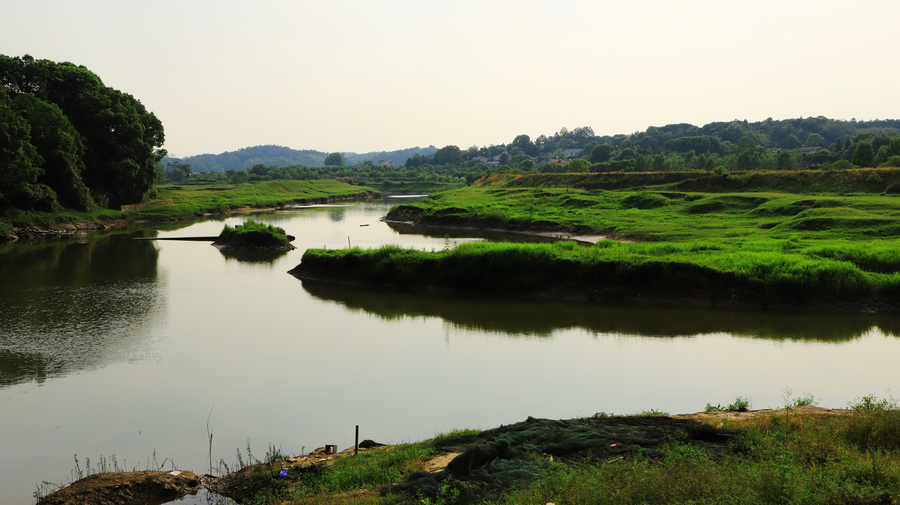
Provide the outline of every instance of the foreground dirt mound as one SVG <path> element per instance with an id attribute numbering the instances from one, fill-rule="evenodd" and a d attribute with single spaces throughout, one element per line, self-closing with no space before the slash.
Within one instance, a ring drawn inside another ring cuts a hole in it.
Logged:
<path id="1" fill-rule="evenodd" d="M 190 471 L 148 472 L 128 472 L 95 474 L 79 480 L 69 486 L 49 495 L 38 501 L 36 505 L 122 505 L 140 501 L 163 500 L 170 500 L 199 491 L 203 484 L 203 477 Z"/>

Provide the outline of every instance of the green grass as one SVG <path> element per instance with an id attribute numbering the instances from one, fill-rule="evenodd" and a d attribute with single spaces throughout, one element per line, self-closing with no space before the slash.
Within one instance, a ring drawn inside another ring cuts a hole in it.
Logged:
<path id="1" fill-rule="evenodd" d="M 349 185 L 332 180 L 286 181 L 268 181 L 259 183 L 186 185 L 166 184 L 158 187 L 159 200 L 174 199 L 174 204 L 150 207 L 140 212 L 141 217 L 153 220 L 163 220 L 187 215 L 191 216 L 206 213 L 220 213 L 235 209 L 247 207 L 274 207 L 296 203 L 308 203 L 324 201 L 331 197 L 349 197 L 366 192 L 368 188 Z"/>
<path id="2" fill-rule="evenodd" d="M 47 227 L 67 223 L 107 221 L 165 221 L 190 219 L 207 214 L 224 213 L 235 209 L 247 207 L 263 208 L 298 203 L 323 202 L 330 198 L 349 198 L 372 190 L 364 187 L 350 185 L 331 180 L 316 180 L 312 181 L 269 181 L 257 183 L 233 184 L 177 184 L 167 183 L 157 187 L 157 200 L 174 200 L 171 204 L 152 206 L 140 211 L 122 211 L 106 209 L 85 212 L 65 211 L 54 213 L 11 210 L 0 216 L 0 230 L 16 227 L 41 226 Z"/>
<path id="3" fill-rule="evenodd" d="M 761 191 L 723 192 L 685 192 L 674 188 L 685 181 L 631 189 L 591 189 L 587 178 L 579 188 L 552 186 L 564 183 L 573 185 L 573 178 L 606 175 L 545 174 L 541 176 L 496 176 L 473 187 L 433 195 L 428 200 L 396 207 L 387 216 L 402 220 L 417 219 L 423 224 L 606 235 L 622 241 L 603 240 L 595 246 L 466 244 L 451 251 L 415 252 L 389 246 L 376 251 L 307 251 L 300 269 L 317 269 L 323 278 L 330 268 L 356 280 L 404 288 L 426 286 L 501 294 L 524 294 L 550 290 L 573 289 L 599 301 L 622 300 L 620 294 L 710 300 L 747 300 L 750 306 L 850 303 L 845 310 L 869 310 L 890 307 L 900 296 L 900 197 L 889 194 L 793 194 L 769 191 L 770 187 L 814 178 L 819 187 L 830 187 L 846 179 L 868 180 L 865 174 L 846 171 L 815 173 L 744 174 L 745 180 L 759 179 Z M 620 173 L 617 183 L 632 176 Z M 882 172 L 889 179 L 900 172 Z"/>
<path id="4" fill-rule="evenodd" d="M 333 500 L 334 496 L 360 489 L 371 489 L 402 481 L 415 472 L 423 470 L 423 463 L 437 454 L 423 442 L 364 452 L 352 456 L 337 458 L 332 466 L 316 466 L 304 469 L 297 467 L 290 469 L 285 477 L 280 476 L 281 468 L 267 469 L 262 465 L 259 471 L 253 473 L 248 484 L 255 492 L 252 498 L 243 502 L 247 505 L 274 503 L 326 503 Z"/>
<path id="5" fill-rule="evenodd" d="M 242 224 L 232 227 L 226 224 L 223 229 L 216 243 L 221 243 L 236 244 L 246 246 L 275 246 L 289 243 L 289 240 L 284 229 L 282 228 L 257 222 L 253 219 L 249 219 Z"/>
<path id="6" fill-rule="evenodd" d="M 825 239 L 859 241 L 894 237 L 900 234 L 900 198 L 890 195 L 869 194 L 852 196 L 825 195 L 817 196 L 770 192 L 742 193 L 714 193 L 682 192 L 660 189 L 653 191 L 617 190 L 613 191 L 560 188 L 519 188 L 484 186 L 442 193 L 421 202 L 403 205 L 391 211 L 389 217 L 403 210 L 420 213 L 423 223 L 441 225 L 476 225 L 524 230 L 565 229 L 582 233 L 598 233 L 631 240 L 682 242 L 704 240 L 754 241 L 764 239 Z"/>
<path id="7" fill-rule="evenodd" d="M 448 250 L 427 252 L 388 246 L 372 250 L 351 249 L 339 250 L 310 249 L 306 251 L 298 268 L 301 277 L 306 273 L 336 273 L 366 283 L 406 288 L 437 286 L 455 290 L 506 295 L 522 295 L 563 288 L 571 293 L 591 293 L 599 301 L 627 295 L 716 296 L 720 301 L 735 298 L 785 304 L 846 301 L 858 303 L 891 303 L 900 296 L 900 241 L 893 239 L 870 243 L 862 257 L 856 258 L 836 242 L 807 242 L 791 240 L 763 240 L 752 242 L 711 241 L 680 243 L 659 242 L 627 243 L 604 241 L 592 246 L 579 246 L 572 242 L 545 244 L 470 243 Z"/>
<path id="8" fill-rule="evenodd" d="M 740 433 L 726 454 L 711 453 L 686 444 L 674 443 L 655 455 L 637 453 L 631 458 L 589 461 L 574 465 L 554 467 L 540 480 L 523 487 L 508 490 L 485 502 L 492 504 L 594 503 L 599 504 L 739 503 L 756 504 L 804 503 L 815 504 L 838 503 L 896 503 L 900 496 L 900 459 L 897 451 L 900 444 L 900 411 L 895 403 L 870 399 L 862 405 L 877 404 L 877 408 L 863 408 L 841 416 L 796 415 L 789 411 L 736 424 L 726 424 L 726 428 L 738 428 Z"/>
<path id="9" fill-rule="evenodd" d="M 422 463 L 445 447 L 483 449 L 497 443 L 492 434 L 505 433 L 502 428 L 485 432 L 461 430 L 434 439 L 337 459 L 333 466 L 314 471 L 292 473 L 280 479 L 276 470 L 254 474 L 257 496 L 247 503 L 313 504 L 442 504 L 480 503 L 489 505 L 599 504 L 745 503 L 750 504 L 888 504 L 900 501 L 900 410 L 896 401 L 867 396 L 856 400 L 842 415 L 785 411 L 717 424 L 691 434 L 670 431 L 668 441 L 654 449 L 634 445 L 626 452 L 591 458 L 550 458 L 547 454 L 529 453 L 531 445 L 548 434 L 554 440 L 581 436 L 576 422 L 570 435 L 556 432 L 554 421 L 544 421 L 550 431 L 536 433 L 537 439 L 506 438 L 513 445 L 499 451 L 516 453 L 519 465 L 539 472 L 511 473 L 520 477 L 482 482 L 477 478 L 456 479 L 457 470 L 468 476 L 464 467 L 432 475 L 421 473 Z M 615 426 L 641 426 L 636 417 L 606 417 L 598 427 L 606 426 L 623 435 Z M 433 479 L 432 490 L 427 496 L 415 491 L 421 479 Z M 377 493 L 353 494 L 355 490 L 376 489 L 398 483 L 382 496 Z M 502 469 L 513 463 L 500 454 L 488 467 Z M 703 440 L 714 440 L 717 433 L 727 434 L 728 440 L 709 447 Z M 652 409 L 642 415 L 648 420 L 663 414 Z M 654 422 L 646 426 L 664 426 Z"/>

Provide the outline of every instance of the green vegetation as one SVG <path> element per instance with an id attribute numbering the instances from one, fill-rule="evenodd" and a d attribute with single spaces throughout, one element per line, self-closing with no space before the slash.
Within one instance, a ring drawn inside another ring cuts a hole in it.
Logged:
<path id="1" fill-rule="evenodd" d="M 251 489 L 250 498 L 241 502 L 248 505 L 286 502 L 299 504 L 308 503 L 312 504 L 327 503 L 335 495 L 361 489 L 377 488 L 404 480 L 416 471 L 423 471 L 423 463 L 435 455 L 435 451 L 423 442 L 412 444 L 406 444 L 387 449 L 361 453 L 357 456 L 338 458 L 332 467 L 315 466 L 307 468 L 293 467 L 282 477 L 280 467 L 268 469 L 263 465 L 258 472 L 253 473 L 249 483 Z"/>
<path id="2" fill-rule="evenodd" d="M 319 167 L 332 164 L 324 162 L 329 153 L 312 150 L 300 150 L 274 145 L 259 145 L 217 154 L 203 154 L 186 157 L 180 160 L 191 165 L 194 173 L 222 173 L 245 171 L 252 167 L 259 165 L 266 167 Z M 389 162 L 395 165 L 401 165 L 409 158 L 415 155 L 426 156 L 434 153 L 437 149 L 431 146 L 424 148 L 416 147 L 402 150 L 386 152 L 386 151 L 363 153 L 343 153 L 345 165 L 373 166 L 381 162 Z M 164 165 L 172 159 L 163 159 Z"/>
<path id="3" fill-rule="evenodd" d="M 888 193 L 839 193 L 804 195 L 775 191 L 785 187 L 860 190 L 875 186 L 879 192 L 900 182 L 900 171 L 891 169 L 820 172 L 808 177 L 809 172 L 748 173 L 743 176 L 688 178 L 684 174 L 560 175 L 496 176 L 466 189 L 438 194 L 424 201 L 393 208 L 388 219 L 426 224 L 609 235 L 626 241 L 605 240 L 583 248 L 572 243 L 542 244 L 464 244 L 452 250 L 430 252 L 402 250 L 391 246 L 374 251 L 307 251 L 296 273 L 327 279 L 329 269 L 358 281 L 407 288 L 429 287 L 500 294 L 543 294 L 555 292 L 574 298 L 621 303 L 637 300 L 733 304 L 774 307 L 842 303 L 845 310 L 890 309 L 900 293 L 900 217 L 900 200 Z M 714 187 L 718 178 L 724 187 Z M 613 189 L 591 188 L 604 185 Z"/>
<path id="4" fill-rule="evenodd" d="M 757 122 L 739 121 L 710 123 L 701 127 L 688 124 L 672 124 L 630 134 L 596 135 L 590 127 L 564 128 L 552 135 L 541 135 L 533 141 L 528 135 L 518 135 L 511 143 L 461 149 L 455 145 L 360 155 L 336 153 L 329 155 L 313 151 L 297 151 L 277 146 L 258 146 L 233 152 L 187 158 L 188 165 L 195 165 L 191 180 L 220 181 L 247 177 L 251 180 L 299 180 L 332 178 L 389 191 L 408 190 L 404 185 L 425 185 L 430 192 L 439 185 L 462 186 L 486 175 L 510 173 L 526 174 L 591 173 L 674 173 L 683 172 L 724 175 L 735 172 L 765 170 L 845 169 L 861 167 L 900 167 L 900 120 L 850 122 L 817 117 Z M 170 177 L 184 178 L 175 172 Z"/>
<path id="5" fill-rule="evenodd" d="M 11 210 L 4 216 L 0 216 L 0 231 L 14 227 L 39 226 L 50 226 L 67 223 L 102 221 L 166 221 L 196 218 L 205 214 L 220 214 L 243 208 L 272 208 L 293 204 L 326 202 L 332 199 L 351 199 L 367 192 L 369 188 L 348 185 L 336 181 L 325 180 L 321 181 L 289 181 L 236 184 L 165 184 L 158 186 L 158 197 L 162 203 L 172 199 L 172 203 L 148 206 L 140 210 L 120 211 L 99 209 L 88 212 L 65 211 L 51 212 Z"/>
<path id="6" fill-rule="evenodd" d="M 823 418 L 786 413 L 756 419 L 746 423 L 727 454 L 717 455 L 677 442 L 652 455 L 639 452 L 629 458 L 590 462 L 553 468 L 539 481 L 523 488 L 512 490 L 486 502 L 493 504 L 545 504 L 549 502 L 610 504 L 729 503 L 894 503 L 900 496 L 900 461 L 897 457 L 897 443 L 888 437 L 900 435 L 900 412 L 894 411 L 866 411 L 854 415 Z"/>
<path id="7" fill-rule="evenodd" d="M 215 243 L 218 244 L 226 244 L 242 246 L 263 247 L 282 246 L 289 243 L 290 240 L 283 228 L 273 226 L 259 223 L 252 219 L 249 219 L 242 224 L 232 227 L 226 224 Z"/>
<path id="8" fill-rule="evenodd" d="M 357 187 L 330 180 L 317 181 L 287 181 L 252 183 L 238 185 L 224 184 L 165 184 L 158 187 L 160 200 L 173 199 L 175 206 L 167 205 L 147 208 L 141 213 L 153 219 L 162 219 L 184 215 L 192 215 L 206 213 L 219 213 L 246 207 L 264 208 L 306 203 L 324 203 L 330 199 L 351 199 L 372 190 L 365 187 Z"/>
<path id="9" fill-rule="evenodd" d="M 28 55 L 13 58 L 0 54 L 0 167 L 0 213 L 11 209 L 57 211 L 64 207 L 85 211 L 95 208 L 142 202 L 149 195 L 156 180 L 155 166 L 167 153 L 162 149 L 164 134 L 162 123 L 134 97 L 104 85 L 99 77 L 82 66 L 35 59 Z"/>
<path id="10" fill-rule="evenodd" d="M 708 403 L 703 411 L 708 412 L 746 412 L 750 410 L 750 400 L 739 396 L 736 397 L 734 402 L 726 407 L 721 406 L 721 404 L 713 405 Z"/>
<path id="11" fill-rule="evenodd" d="M 793 503 L 895 503 L 900 497 L 900 407 L 897 402 L 868 396 L 857 400 L 840 414 L 787 409 L 770 414 L 750 413 L 733 421 L 718 417 L 709 418 L 708 424 L 686 419 L 673 419 L 653 409 L 639 416 L 596 416 L 565 421 L 534 419 L 485 431 L 462 431 L 411 444 L 405 444 L 336 459 L 332 466 L 292 467 L 281 477 L 279 465 L 258 465 L 248 478 L 253 497 L 243 503 L 330 504 L 500 504 L 595 503 L 603 504 L 736 503 L 770 504 Z M 425 460 L 450 451 L 460 453 L 439 473 L 424 473 Z"/>
<path id="12" fill-rule="evenodd" d="M 894 236 L 896 229 L 895 213 L 900 207 L 892 192 L 900 186 L 900 169 L 873 169 L 820 172 L 753 172 L 726 176 L 699 176 L 688 173 L 660 174 L 554 174 L 491 177 L 463 190 L 439 194 L 421 202 L 393 209 L 388 218 L 411 210 L 422 224 L 447 225 L 460 224 L 508 227 L 512 229 L 570 229 L 574 231 L 606 234 L 635 240 L 688 242 L 701 240 L 822 239 L 858 240 Z"/>

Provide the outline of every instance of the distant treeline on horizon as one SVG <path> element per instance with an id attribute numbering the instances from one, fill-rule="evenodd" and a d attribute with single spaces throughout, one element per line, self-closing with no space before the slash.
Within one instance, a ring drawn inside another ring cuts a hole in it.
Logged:
<path id="1" fill-rule="evenodd" d="M 686 163 L 698 154 L 706 156 L 705 160 L 694 160 L 695 167 L 688 168 L 709 169 L 714 160 L 753 148 L 761 153 L 770 150 L 790 150 L 803 153 L 805 164 L 816 166 L 831 163 L 843 158 L 849 161 L 861 140 L 870 143 L 872 150 L 871 162 L 875 162 L 879 149 L 890 144 L 891 138 L 900 136 L 900 120 L 891 119 L 864 121 L 831 119 L 820 116 L 781 120 L 713 122 L 700 127 L 685 123 L 654 127 L 629 134 L 595 136 L 592 127 L 564 128 L 551 135 L 541 135 L 533 140 L 527 135 L 519 135 L 509 143 L 462 149 L 452 145 L 437 149 L 434 145 L 424 148 L 416 147 L 390 152 L 342 153 L 341 165 L 360 166 L 386 162 L 396 165 L 469 165 L 474 163 L 499 164 L 516 168 L 530 169 L 547 160 L 583 159 L 593 164 L 609 164 L 609 170 L 644 170 L 650 156 L 678 154 Z M 329 153 L 312 150 L 297 150 L 282 146 L 269 145 L 249 147 L 219 154 L 204 154 L 186 157 L 180 160 L 191 164 L 193 172 L 221 172 L 246 170 L 257 165 L 286 167 L 293 166 L 321 167 L 328 164 Z M 880 162 L 884 162 L 891 153 L 884 151 Z M 798 155 L 792 165 L 800 165 Z M 749 166 L 745 168 L 766 168 L 758 166 Z"/>
<path id="2" fill-rule="evenodd" d="M 182 162 L 191 164 L 194 172 L 221 172 L 246 170 L 258 164 L 269 166 L 294 166 L 299 165 L 316 167 L 326 165 L 325 160 L 330 153 L 312 150 L 300 150 L 274 145 L 248 147 L 219 154 L 203 154 L 178 158 L 165 158 L 162 163 L 177 159 Z M 373 152 L 358 154 L 344 151 L 344 160 L 347 165 L 356 165 L 368 161 L 378 163 L 383 161 L 398 165 L 405 163 L 407 159 L 417 154 L 424 156 L 431 155 L 438 150 L 434 145 L 423 148 L 417 147 L 387 152 Z"/>

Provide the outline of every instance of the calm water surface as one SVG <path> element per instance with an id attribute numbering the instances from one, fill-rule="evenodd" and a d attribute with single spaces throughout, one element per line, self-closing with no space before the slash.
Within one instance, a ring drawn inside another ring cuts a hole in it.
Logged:
<path id="1" fill-rule="evenodd" d="M 279 254 L 225 254 L 203 242 L 129 240 L 135 236 L 177 237 L 218 235 L 222 221 L 202 222 L 175 230 L 138 229 L 74 241 L 0 246 L 0 503 L 27 504 L 40 481 L 68 483 L 77 453 L 81 466 L 114 456 L 120 467 L 144 469 L 169 457 L 181 469 L 206 472 L 209 454 L 207 424 L 213 435 L 213 458 L 233 465 L 238 450 L 262 458 L 270 443 L 293 455 L 328 444 L 350 447 L 358 423 L 361 437 L 385 443 L 421 440 L 454 428 L 489 428 L 534 417 L 569 418 L 600 412 L 635 413 L 652 409 L 676 413 L 701 411 L 707 403 L 730 403 L 737 395 L 751 398 L 753 408 L 780 407 L 784 390 L 815 395 L 822 406 L 841 407 L 866 393 L 886 397 L 900 382 L 900 319 L 887 317 L 682 310 L 643 310 L 554 303 L 527 303 L 414 295 L 344 288 L 300 281 L 287 274 L 308 247 L 376 247 L 387 243 L 437 250 L 486 235 L 436 232 L 431 236 L 405 229 L 393 229 L 379 221 L 393 202 L 388 200 L 333 207 L 308 208 L 255 216 L 296 236 L 297 251 Z"/>

